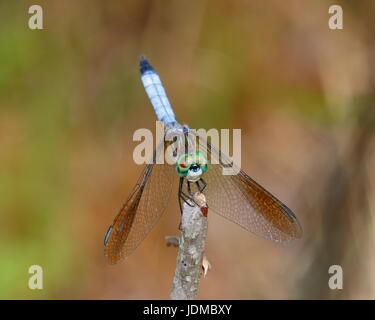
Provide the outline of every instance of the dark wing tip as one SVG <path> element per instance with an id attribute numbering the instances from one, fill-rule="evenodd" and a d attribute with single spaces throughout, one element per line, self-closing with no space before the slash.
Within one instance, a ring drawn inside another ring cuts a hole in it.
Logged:
<path id="1" fill-rule="evenodd" d="M 302 229 L 296 216 L 292 211 L 292 210 L 287 207 L 286 205 L 282 204 L 281 203 L 280 207 L 283 213 L 294 226 L 294 234 L 293 236 L 297 238 L 301 238 L 303 233 Z"/>
<path id="2" fill-rule="evenodd" d="M 145 72 L 149 71 L 153 71 L 154 70 L 146 58 L 142 55 L 140 58 L 140 63 L 139 68 L 140 66 L 140 72 L 142 76 Z"/>
<path id="3" fill-rule="evenodd" d="M 282 204 L 281 203 L 280 207 L 283 212 L 291 222 L 293 222 L 297 219 L 295 215 L 292 211 L 292 210 L 287 207 L 286 205 Z"/>

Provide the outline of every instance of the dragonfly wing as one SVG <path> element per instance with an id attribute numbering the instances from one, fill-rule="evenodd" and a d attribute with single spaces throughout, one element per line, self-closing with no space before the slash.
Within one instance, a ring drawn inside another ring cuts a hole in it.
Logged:
<path id="1" fill-rule="evenodd" d="M 167 164 L 149 164 L 146 167 L 130 195 L 117 215 L 113 223 L 108 230 L 104 240 L 105 248 L 105 255 L 110 263 L 114 264 L 131 254 L 148 234 L 157 222 L 165 210 L 171 193 L 171 189 L 174 175 L 174 167 Z"/>
<path id="2" fill-rule="evenodd" d="M 296 217 L 288 207 L 257 183 L 243 171 L 238 168 L 238 173 L 234 175 L 223 175 L 223 168 L 231 162 L 229 158 L 207 142 L 204 138 L 197 136 L 199 140 L 199 151 L 206 153 L 209 159 L 209 164 L 206 172 L 203 177 L 207 184 L 207 186 L 204 192 L 206 196 L 209 208 L 231 221 L 239 225 L 250 232 L 277 242 L 288 241 L 301 237 L 302 233 L 301 227 Z M 215 159 L 218 164 L 210 164 Z"/>

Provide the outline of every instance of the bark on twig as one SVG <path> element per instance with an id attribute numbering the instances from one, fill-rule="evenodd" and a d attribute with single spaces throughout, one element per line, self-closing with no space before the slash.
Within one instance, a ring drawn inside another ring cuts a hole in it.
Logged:
<path id="1" fill-rule="evenodd" d="M 207 209 L 206 200 L 203 194 L 198 193 L 193 197 L 199 206 L 195 205 L 191 207 L 184 202 L 183 208 L 183 212 L 181 220 L 181 235 L 179 241 L 179 247 L 172 290 L 170 297 L 174 300 L 191 300 L 196 298 L 202 272 L 202 262 L 204 254 L 205 242 L 207 231 Z"/>

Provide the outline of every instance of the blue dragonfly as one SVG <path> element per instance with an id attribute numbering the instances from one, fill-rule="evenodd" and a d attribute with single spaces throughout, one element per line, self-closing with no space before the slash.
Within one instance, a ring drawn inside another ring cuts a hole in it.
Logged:
<path id="1" fill-rule="evenodd" d="M 166 150 L 166 144 L 161 144 L 155 149 L 152 163 L 146 165 L 139 179 L 109 228 L 104 238 L 105 255 L 109 263 L 114 264 L 127 257 L 134 251 L 155 225 L 167 207 L 172 189 L 173 181 L 179 179 L 177 194 L 182 214 L 182 204 L 194 205 L 193 196 L 195 192 L 204 192 L 209 208 L 215 212 L 242 227 L 246 230 L 259 236 L 278 242 L 285 242 L 301 237 L 302 229 L 294 213 L 284 204 L 261 186 L 239 168 L 234 175 L 223 175 L 223 169 L 233 162 L 224 154 L 187 126 L 178 123 L 163 86 L 159 77 L 151 65 L 145 58 L 141 56 L 140 63 L 141 81 L 158 119 L 165 124 L 165 138 L 167 145 L 175 142 L 178 148 L 172 148 L 175 161 L 173 165 L 166 163 L 160 164 L 156 161 L 157 155 Z M 198 145 L 199 152 L 195 151 Z"/>

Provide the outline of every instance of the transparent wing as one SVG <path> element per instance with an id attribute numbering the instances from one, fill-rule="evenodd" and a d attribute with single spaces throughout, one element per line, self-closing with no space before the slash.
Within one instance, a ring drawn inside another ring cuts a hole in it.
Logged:
<path id="1" fill-rule="evenodd" d="M 164 212 L 168 202 L 174 177 L 175 178 L 174 167 L 167 164 L 150 164 L 147 165 L 137 183 L 126 201 L 114 220 L 113 224 L 109 228 L 104 240 L 105 250 L 105 255 L 110 263 L 114 264 L 131 254 L 148 234 Z"/>
<path id="2" fill-rule="evenodd" d="M 290 240 L 301 237 L 302 233 L 301 227 L 296 217 L 290 209 L 279 200 L 257 183 L 243 171 L 239 169 L 239 173 L 235 175 L 223 175 L 223 168 L 227 166 L 231 162 L 229 158 L 214 147 L 209 144 L 205 139 L 195 134 L 198 139 L 199 150 L 207 155 L 209 162 L 208 169 L 203 176 L 207 186 L 204 192 L 206 196 L 209 208 L 231 221 L 239 225 L 245 229 L 255 234 L 278 242 Z M 211 164 L 214 158 L 218 164 Z"/>

